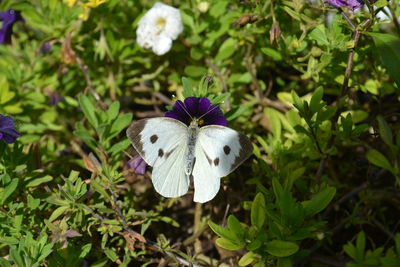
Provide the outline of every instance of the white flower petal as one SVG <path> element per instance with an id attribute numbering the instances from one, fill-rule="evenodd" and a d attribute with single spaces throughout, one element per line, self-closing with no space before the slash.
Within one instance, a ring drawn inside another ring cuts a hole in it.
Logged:
<path id="1" fill-rule="evenodd" d="M 175 40 L 183 30 L 183 26 L 181 16 L 179 10 L 173 7 L 158 2 L 144 15 L 138 23 L 138 27 L 136 32 L 138 45 L 144 48 L 151 49 L 158 55 L 162 55 L 168 52 L 172 46 L 172 40 Z"/>
<path id="2" fill-rule="evenodd" d="M 171 49 L 172 45 L 172 39 L 167 36 L 163 35 L 162 35 L 154 41 L 152 48 L 153 52 L 158 55 L 162 55 L 166 53 Z"/>

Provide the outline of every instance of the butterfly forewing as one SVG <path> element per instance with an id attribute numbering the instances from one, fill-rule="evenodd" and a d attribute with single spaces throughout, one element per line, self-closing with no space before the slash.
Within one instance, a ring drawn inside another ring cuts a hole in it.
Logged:
<path id="1" fill-rule="evenodd" d="M 215 174 L 220 177 L 226 176 L 234 170 L 245 160 L 252 154 L 253 147 L 249 139 L 244 135 L 234 130 L 227 127 L 216 125 L 201 127 L 197 141 L 207 159 L 208 166 L 212 169 Z"/>
<path id="2" fill-rule="evenodd" d="M 186 125 L 177 120 L 163 117 L 163 118 L 144 119 L 133 123 L 127 130 L 127 134 L 134 147 L 148 165 L 153 166 L 152 179 L 153 184 L 157 192 L 166 197 L 177 197 L 183 195 L 188 191 L 189 177 L 185 174 L 183 166 L 185 161 L 184 156 L 187 145 L 187 129 Z"/>
<path id="3" fill-rule="evenodd" d="M 160 166 L 176 148 L 179 145 L 187 141 L 187 128 L 184 124 L 177 120 L 169 118 L 152 118 L 150 119 L 145 119 L 134 122 L 127 130 L 127 135 L 136 150 L 149 166 Z"/>

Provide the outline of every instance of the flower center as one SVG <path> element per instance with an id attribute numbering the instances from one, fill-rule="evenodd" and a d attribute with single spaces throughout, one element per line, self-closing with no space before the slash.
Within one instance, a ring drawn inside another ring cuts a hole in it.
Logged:
<path id="1" fill-rule="evenodd" d="M 157 18 L 155 25 L 157 30 L 156 31 L 156 35 L 158 35 L 165 29 L 166 23 L 166 19 L 162 17 L 158 17 L 160 18 Z"/>

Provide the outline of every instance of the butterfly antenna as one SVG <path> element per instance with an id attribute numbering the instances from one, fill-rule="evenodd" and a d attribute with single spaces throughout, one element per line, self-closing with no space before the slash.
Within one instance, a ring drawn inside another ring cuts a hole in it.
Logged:
<path id="1" fill-rule="evenodd" d="M 177 102 L 183 109 L 189 117 L 193 120 L 193 118 L 187 110 L 185 105 L 184 102 L 182 102 L 178 100 Z M 181 104 L 182 103 L 184 104 Z"/>
<path id="2" fill-rule="evenodd" d="M 209 113 L 214 110 L 218 108 L 218 106 L 216 105 L 211 109 L 210 109 L 205 113 L 198 118 L 198 119 L 202 119 L 201 118 Z"/>

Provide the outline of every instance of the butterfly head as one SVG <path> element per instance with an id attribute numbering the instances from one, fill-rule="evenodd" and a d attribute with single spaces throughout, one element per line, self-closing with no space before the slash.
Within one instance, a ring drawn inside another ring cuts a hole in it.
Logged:
<path id="1" fill-rule="evenodd" d="M 205 120 L 201 118 L 192 118 L 192 121 L 190 122 L 190 126 L 195 127 L 200 127 L 205 126 Z"/>
<path id="2" fill-rule="evenodd" d="M 181 121 L 187 125 L 195 125 L 199 127 L 210 125 L 216 125 L 227 126 L 227 122 L 220 108 L 216 105 L 212 105 L 209 99 L 204 97 L 188 97 L 183 102 L 178 100 L 175 104 L 172 109 L 165 114 L 166 117 L 170 117 Z"/>

